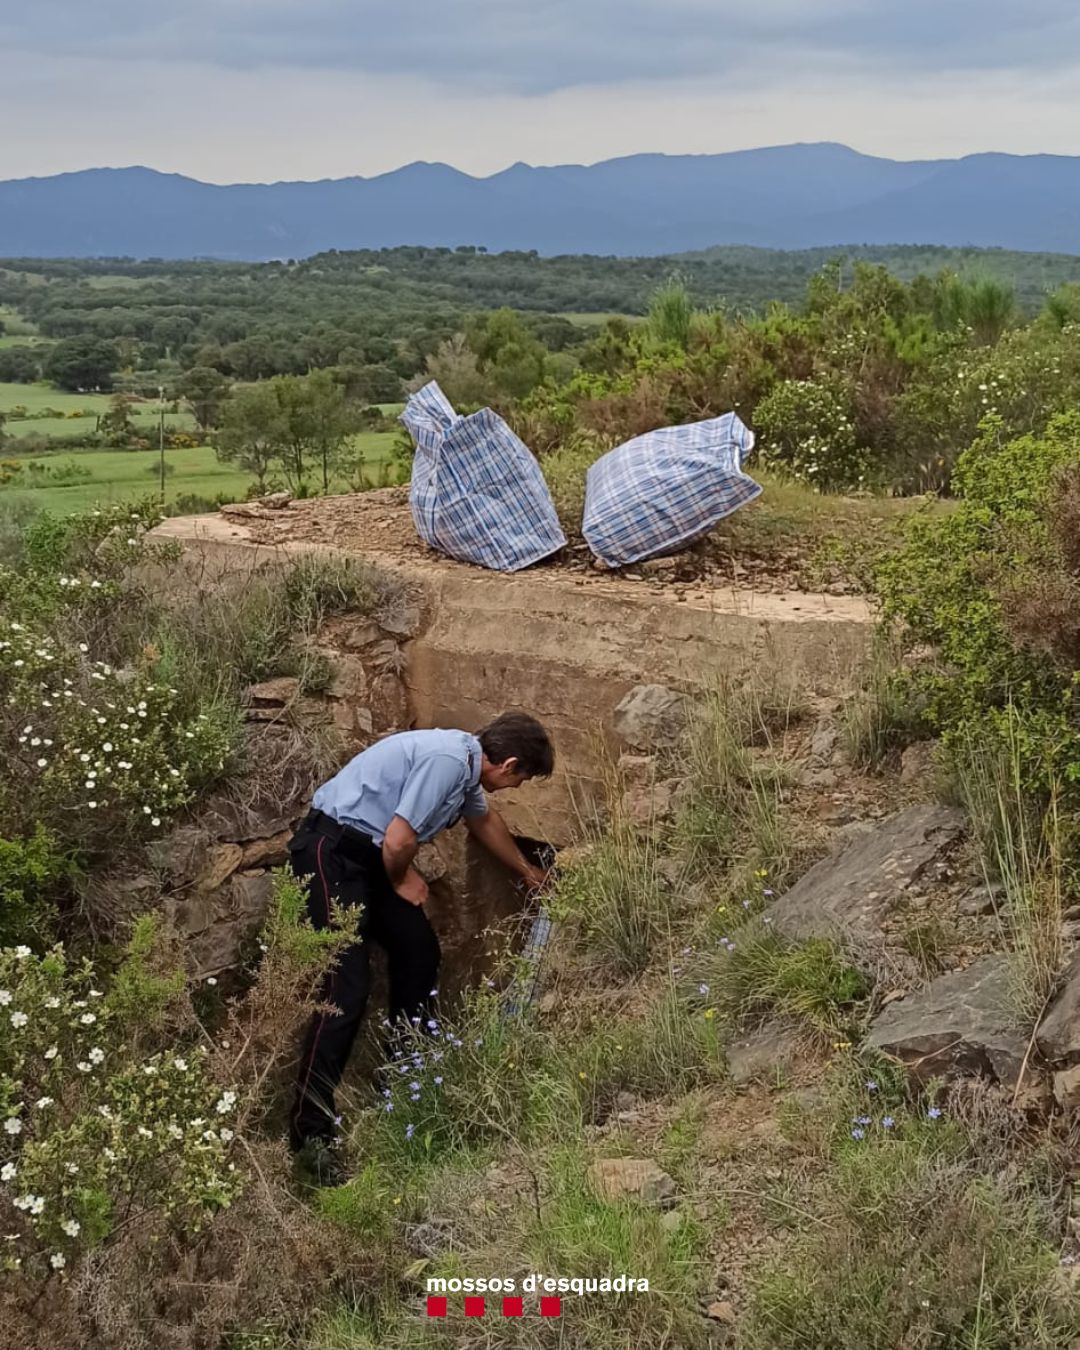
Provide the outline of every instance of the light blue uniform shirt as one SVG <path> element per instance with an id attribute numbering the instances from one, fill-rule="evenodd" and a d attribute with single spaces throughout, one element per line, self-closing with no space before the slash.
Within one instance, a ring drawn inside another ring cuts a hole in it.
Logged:
<path id="1" fill-rule="evenodd" d="M 391 735 L 356 756 L 333 778 L 318 789 L 313 798 L 313 808 L 370 836 L 377 845 L 382 843 L 391 820 L 397 815 L 407 821 L 424 843 L 463 816 L 476 817 L 487 814 L 487 802 L 480 784 L 483 751 L 477 738 L 457 730 L 424 730 Z"/>

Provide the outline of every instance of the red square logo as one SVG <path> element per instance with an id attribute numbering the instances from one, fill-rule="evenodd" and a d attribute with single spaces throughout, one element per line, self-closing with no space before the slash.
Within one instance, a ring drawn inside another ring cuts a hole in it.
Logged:
<path id="1" fill-rule="evenodd" d="M 561 1316 L 561 1297 L 542 1297 L 540 1303 L 540 1315 L 543 1317 L 557 1317 Z"/>
<path id="2" fill-rule="evenodd" d="M 482 1297 L 466 1297 L 465 1302 L 464 1309 L 466 1317 L 483 1317 L 485 1314 L 485 1299 Z"/>
<path id="3" fill-rule="evenodd" d="M 447 1317 L 447 1300 L 445 1296 L 429 1296 L 427 1300 L 427 1313 L 428 1317 Z"/>
<path id="4" fill-rule="evenodd" d="M 523 1317 L 523 1297 L 504 1297 L 502 1303 L 502 1312 L 504 1317 L 513 1318 L 518 1318 Z"/>

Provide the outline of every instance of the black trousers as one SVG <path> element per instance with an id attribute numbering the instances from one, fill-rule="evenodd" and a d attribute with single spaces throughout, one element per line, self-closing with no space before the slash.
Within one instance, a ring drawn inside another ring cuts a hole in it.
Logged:
<path id="1" fill-rule="evenodd" d="M 390 1025 L 430 1016 L 440 957 L 438 938 L 422 909 L 397 896 L 385 869 L 380 848 L 369 841 L 334 841 L 304 823 L 288 845 L 293 872 L 308 883 L 308 910 L 313 926 L 320 929 L 330 926 L 332 901 L 344 907 L 364 906 L 360 925 L 361 941 L 346 948 L 325 981 L 319 999 L 337 1010 L 314 1015 L 305 1035 L 290 1122 L 291 1143 L 297 1149 L 310 1137 L 332 1138 L 336 1131 L 335 1091 L 345 1070 L 364 1014 L 369 993 L 369 942 L 377 942 L 388 954 Z"/>

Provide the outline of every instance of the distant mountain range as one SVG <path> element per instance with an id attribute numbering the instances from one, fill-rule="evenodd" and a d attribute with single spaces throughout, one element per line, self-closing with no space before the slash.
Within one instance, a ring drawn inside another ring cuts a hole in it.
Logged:
<path id="1" fill-rule="evenodd" d="M 867 156 L 835 143 L 775 147 L 709 156 L 638 155 L 585 166 L 531 167 L 521 163 L 487 178 L 474 178 L 441 163 L 415 163 L 379 177 L 220 186 L 144 168 L 94 169 L 42 178 L 0 181 L 0 257 L 67 257 L 112 256 L 261 260 L 303 257 L 329 249 L 374 248 L 406 244 L 435 246 L 482 245 L 492 250 L 534 249 L 543 254 L 658 255 L 736 243 L 788 249 L 847 244 L 941 244 L 1080 254 L 1080 157 L 983 154 L 952 160 L 902 162 Z"/>

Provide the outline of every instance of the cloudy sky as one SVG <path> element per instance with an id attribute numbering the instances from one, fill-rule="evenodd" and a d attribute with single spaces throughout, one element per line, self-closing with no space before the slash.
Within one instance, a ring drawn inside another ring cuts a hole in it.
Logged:
<path id="1" fill-rule="evenodd" d="M 795 141 L 837 140 L 867 152 L 903 158 L 950 156 L 984 150 L 1080 154 L 1080 3 L 1076 0 L 379 0 L 0 0 L 0 179 L 89 167 L 138 163 L 220 182 L 376 174 L 416 159 L 442 160 L 479 175 L 521 160 L 536 163 L 588 162 L 634 152 L 702 153 Z"/>

